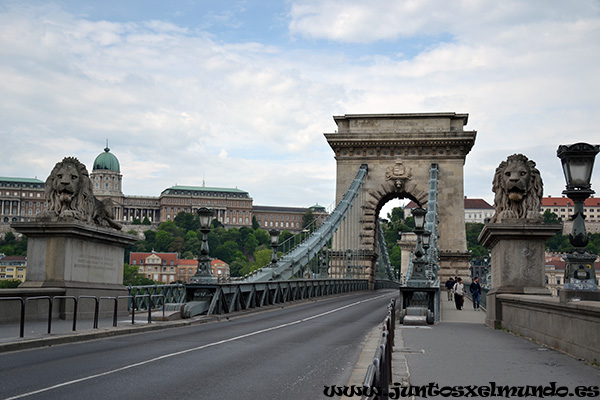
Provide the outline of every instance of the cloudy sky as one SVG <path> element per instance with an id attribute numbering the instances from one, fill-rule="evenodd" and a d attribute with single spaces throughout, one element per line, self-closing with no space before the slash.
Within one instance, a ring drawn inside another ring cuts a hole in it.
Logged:
<path id="1" fill-rule="evenodd" d="M 289 206 L 332 205 L 335 193 L 335 159 L 322 133 L 336 131 L 332 115 L 371 113 L 453 112 L 470 114 L 466 130 L 478 130 L 476 143 L 465 165 L 465 195 L 492 201 L 491 182 L 495 167 L 510 154 L 521 152 L 536 161 L 544 179 L 546 195 L 560 195 L 565 185 L 556 151 L 558 145 L 579 142 L 600 143 L 600 2 L 596 0 L 559 1 L 555 0 L 405 0 L 291 0 L 287 1 L 185 0 L 74 0 L 70 1 L 0 0 L 0 132 L 2 161 L 0 176 L 46 178 L 54 164 L 66 156 L 76 156 L 89 168 L 108 140 L 110 148 L 120 161 L 125 195 L 156 195 L 172 185 L 235 187 L 248 191 L 256 204 Z M 592 187 L 600 194 L 600 167 L 596 168 Z"/>

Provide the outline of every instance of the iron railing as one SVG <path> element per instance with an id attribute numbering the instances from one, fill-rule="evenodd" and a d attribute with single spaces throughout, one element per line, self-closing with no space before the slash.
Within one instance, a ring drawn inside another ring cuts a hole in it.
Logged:
<path id="1" fill-rule="evenodd" d="M 153 305 L 153 298 L 160 298 L 162 303 L 163 317 L 164 313 L 165 295 L 161 294 L 142 294 L 142 295 L 107 297 L 87 296 L 83 295 L 78 297 L 72 296 L 46 296 L 24 297 L 0 297 L 0 301 L 20 301 L 19 330 L 19 337 L 23 338 L 25 335 L 26 311 L 27 305 L 33 301 L 48 301 L 47 328 L 47 334 L 52 334 L 52 320 L 54 304 L 56 300 L 73 300 L 73 313 L 72 331 L 77 331 L 78 313 L 79 306 L 84 299 L 86 301 L 91 300 L 94 302 L 93 329 L 99 329 L 99 317 L 100 303 L 103 301 L 110 301 L 114 302 L 112 321 L 112 326 L 116 328 L 118 322 L 117 318 L 119 310 L 118 305 L 120 300 L 127 298 L 130 305 L 132 302 L 137 305 L 137 297 L 146 298 L 146 304 Z M 135 325 L 135 307 L 131 313 L 131 323 Z M 148 323 L 151 323 L 151 313 L 153 308 L 151 306 L 148 310 Z"/>
<path id="2" fill-rule="evenodd" d="M 375 399 L 379 400 L 388 399 L 389 386 L 392 381 L 392 357 L 395 335 L 395 323 L 396 319 L 395 304 L 395 299 L 392 299 L 388 308 L 388 313 L 382 325 L 382 333 L 380 341 L 372 362 L 367 369 L 363 383 L 361 400 Z"/>
<path id="3" fill-rule="evenodd" d="M 167 285 L 154 285 L 132 286 L 128 286 L 129 296 L 128 311 L 135 312 L 135 309 L 140 310 L 147 310 L 152 308 L 156 308 L 157 304 L 152 303 L 152 299 L 158 297 L 163 299 L 163 303 L 181 303 L 185 301 L 186 292 L 185 291 L 185 285 L 181 284 L 171 284 Z M 134 303 L 136 307 L 132 307 Z"/>
<path id="4" fill-rule="evenodd" d="M 238 282 L 215 284 L 192 284 L 185 286 L 188 293 L 187 302 L 205 302 L 207 308 L 203 311 L 206 315 L 223 314 L 287 302 L 337 294 L 368 290 L 368 280 L 364 279 L 295 279 L 284 281 L 256 282 Z"/>

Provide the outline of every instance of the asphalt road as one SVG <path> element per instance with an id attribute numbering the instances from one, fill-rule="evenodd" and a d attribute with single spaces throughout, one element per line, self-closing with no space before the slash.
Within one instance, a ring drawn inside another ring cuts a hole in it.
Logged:
<path id="1" fill-rule="evenodd" d="M 259 399 L 322 399 L 324 386 L 347 384 L 367 334 L 385 318 L 389 300 L 399 292 L 390 290 L 349 295 L 271 310 L 224 321 L 37 349 L 0 354 L 0 399 L 103 399 Z"/>

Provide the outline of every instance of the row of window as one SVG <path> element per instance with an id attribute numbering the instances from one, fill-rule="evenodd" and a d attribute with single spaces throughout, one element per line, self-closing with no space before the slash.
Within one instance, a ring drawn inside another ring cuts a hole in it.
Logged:
<path id="1" fill-rule="evenodd" d="M 13 192 L 12 196 L 15 197 L 36 197 L 40 198 L 41 196 L 41 192 L 27 192 L 21 193 L 17 192 Z M 5 192 L 4 192 L 6 196 L 11 196 L 11 192 L 7 191 Z M 2 193 L 3 192 L 0 192 L 0 196 Z"/>
<path id="2" fill-rule="evenodd" d="M 177 195 L 187 195 L 211 197 L 221 197 L 242 198 L 246 198 L 248 194 L 242 194 L 228 193 L 220 192 L 216 193 L 212 192 L 199 192 L 193 191 L 195 192 L 183 191 L 172 191 L 174 192 L 168 194 Z"/>
<path id="3" fill-rule="evenodd" d="M 31 184 L 23 183 L 16 183 L 0 182 L 0 187 L 11 187 L 20 188 L 18 187 L 27 188 L 42 188 L 44 184 L 40 184 L 30 183 Z"/>

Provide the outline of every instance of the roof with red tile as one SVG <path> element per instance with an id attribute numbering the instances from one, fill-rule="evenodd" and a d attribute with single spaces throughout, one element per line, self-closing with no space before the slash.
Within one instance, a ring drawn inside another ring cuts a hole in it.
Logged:
<path id="1" fill-rule="evenodd" d="M 130 255 L 130 264 L 133 264 L 133 261 L 136 261 L 135 264 L 141 264 L 141 261 L 145 261 L 146 258 L 154 254 L 159 257 L 169 265 L 172 261 L 174 265 L 178 259 L 177 253 L 162 253 L 150 252 L 146 253 L 138 252 L 131 252 Z"/>
<path id="2" fill-rule="evenodd" d="M 542 198 L 541 206 L 552 206 L 573 207 L 573 201 L 566 196 L 558 197 L 554 197 L 548 196 Z M 592 197 L 586 199 L 584 205 L 587 207 L 600 207 L 600 198 Z"/>

